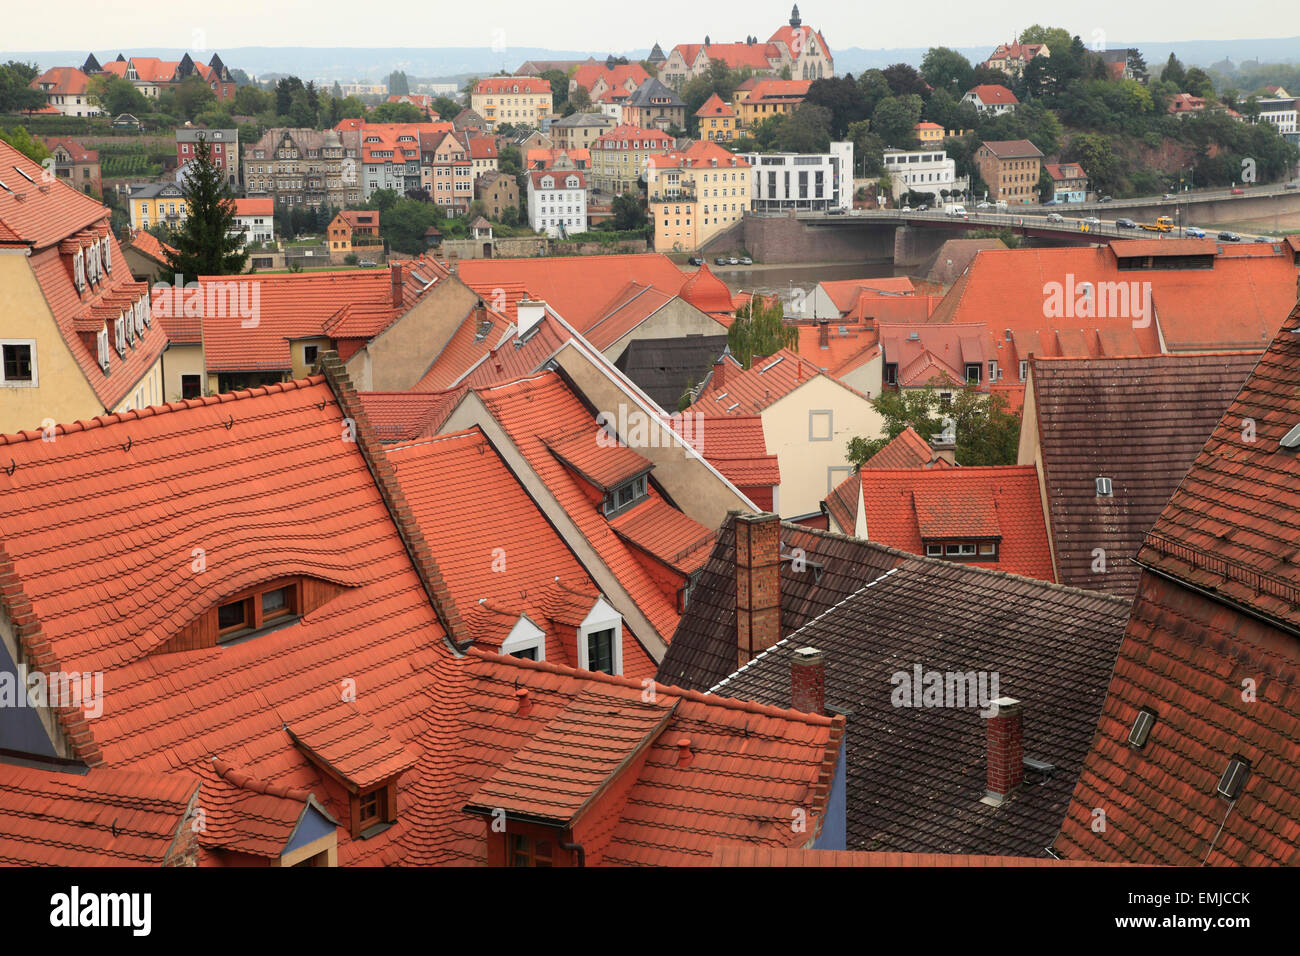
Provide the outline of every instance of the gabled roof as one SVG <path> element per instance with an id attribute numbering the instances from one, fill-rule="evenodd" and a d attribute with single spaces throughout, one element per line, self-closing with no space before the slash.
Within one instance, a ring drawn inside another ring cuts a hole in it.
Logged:
<path id="1" fill-rule="evenodd" d="M 176 250 L 169 245 L 160 241 L 152 234 L 143 230 L 134 231 L 128 241 L 129 246 L 161 265 L 167 265 L 166 253 L 169 251 L 175 254 Z M 171 337 L 171 329 L 169 328 L 168 332 Z"/>
<path id="2" fill-rule="evenodd" d="M 778 705 L 789 704 L 792 650 L 811 646 L 825 655 L 825 702 L 853 711 L 848 726 L 848 849 L 1042 857 L 1061 826 L 1067 800 L 1087 753 L 1127 614 L 1127 601 L 1000 573 L 924 559 L 909 559 L 896 570 L 865 583 L 856 593 L 789 636 L 712 689 L 714 693 Z M 901 679 L 916 682 L 915 672 L 984 675 L 986 697 L 1009 696 L 1023 703 L 1024 756 L 1052 763 L 1054 770 L 1037 777 L 1031 771 L 1013 798 L 996 807 L 980 802 L 986 791 L 986 726 L 980 711 L 989 701 L 960 706 L 896 706 Z M 966 469 L 915 471 L 915 475 L 955 474 Z"/>
<path id="3" fill-rule="evenodd" d="M 705 691 L 735 671 L 737 656 L 735 518 L 729 515 L 718 531 L 718 538 L 691 594 L 691 598 L 659 668 L 657 679 L 665 683 Z M 859 590 L 865 584 L 906 560 L 911 556 L 871 543 L 782 521 L 780 531 L 781 553 L 784 559 L 800 548 L 805 566 L 797 569 L 791 560 L 782 560 L 780 570 L 781 635 L 788 635 Z"/>
<path id="4" fill-rule="evenodd" d="M 539 77 L 527 76 L 495 76 L 481 79 L 475 84 L 473 94 L 541 94 L 550 95 L 552 91 L 549 81 Z"/>
<path id="5" fill-rule="evenodd" d="M 1131 597 L 1141 570 L 1130 560 L 1258 360 L 1254 353 L 1189 354 L 1107 359 L 1035 358 L 1032 367 L 1033 403 L 1057 570 L 1063 584 Z M 1097 496 L 1096 478 L 1111 478 L 1112 497 Z M 1141 440 L 1134 441 L 1133 421 L 1142 420 Z M 1097 566 L 1095 548 L 1105 551 L 1104 571 Z M 1034 452 L 1027 448 L 1022 461 Z"/>
<path id="6" fill-rule="evenodd" d="M 853 308 L 862 292 L 912 296 L 916 290 L 911 279 L 905 276 L 837 280 L 823 280 L 819 286 L 843 314 Z"/>
<path id="7" fill-rule="evenodd" d="M 30 82 L 30 88 L 42 90 L 48 94 L 74 95 L 85 94 L 88 88 L 88 77 L 83 71 L 74 67 L 55 67 L 47 70 Z"/>
<path id="8" fill-rule="evenodd" d="M 736 115 L 735 110 L 718 96 L 716 92 L 710 96 L 694 114 L 698 117 L 707 117 L 711 116 L 732 117 Z"/>
<path id="9" fill-rule="evenodd" d="M 753 78 L 749 86 L 742 84 L 741 88 L 749 91 L 743 100 L 752 104 L 777 102 L 788 103 L 804 100 L 813 81 L 807 80 L 788 80 Z"/>
<path id="10" fill-rule="evenodd" d="M 106 220 L 109 210 L 98 201 L 61 181 L 46 184 L 43 167 L 28 158 L 6 142 L 0 140 L 0 181 L 8 188 L 0 188 L 0 246 L 21 243 L 39 250 Z"/>
<path id="11" fill-rule="evenodd" d="M 463 387 L 438 391 L 366 392 L 360 394 L 360 399 L 379 440 L 385 443 L 404 442 L 432 436 L 459 400 L 464 391 Z"/>
<path id="12" fill-rule="evenodd" d="M 656 78 L 652 77 L 642 82 L 631 95 L 628 100 L 628 105 L 634 107 L 685 107 L 684 102 L 677 93 Z"/>
<path id="13" fill-rule="evenodd" d="M 1300 419 L 1300 305 L 1293 310 L 1198 455 L 1137 554 L 1143 573 L 1095 740 L 1057 846 L 1068 857 L 1194 865 L 1296 865 L 1300 860 L 1294 835 L 1300 828 L 1300 794 L 1295 785 L 1295 730 L 1300 709 L 1300 578 L 1293 560 L 1300 533 L 1295 507 L 1300 476 L 1295 450 L 1281 444 Z M 1250 768 L 1240 791 L 1229 800 L 1215 794 L 1232 758 L 1243 758 Z M 1143 706 L 1154 711 L 1155 721 L 1141 749 L 1126 743 L 1138 711 Z M 1088 822 L 1093 806 L 1107 807 L 1107 833 L 1094 834 Z"/>
<path id="14" fill-rule="evenodd" d="M 1082 166 L 1076 163 L 1047 163 L 1043 166 L 1053 180 L 1062 181 L 1087 178 Z"/>
<path id="15" fill-rule="evenodd" d="M 784 348 L 770 356 L 754 358 L 750 369 L 742 369 L 728 353 L 724 360 L 727 364 L 724 380 L 720 384 L 716 374 L 712 375 L 697 399 L 686 411 L 710 417 L 725 415 L 751 415 L 760 413 L 818 376 L 826 375 L 821 368 L 789 349 Z M 842 387 L 856 394 L 861 394 L 840 383 Z"/>
<path id="16" fill-rule="evenodd" d="M 162 866 L 182 842 L 183 826 L 188 827 L 191 804 L 199 788 L 198 781 L 183 776 L 124 770 L 106 770 L 87 775 L 75 772 L 37 769 L 0 762 L 0 866 Z"/>
<path id="17" fill-rule="evenodd" d="M 621 124 L 605 132 L 592 143 L 590 149 L 623 149 L 624 140 L 629 144 L 626 148 L 659 149 L 668 149 L 673 147 L 675 140 L 664 132 L 629 124 Z M 634 143 L 640 143 L 639 147 L 633 146 Z"/>
<path id="18" fill-rule="evenodd" d="M 639 63 L 621 64 L 609 67 L 602 63 L 586 63 L 579 66 L 570 78 L 573 83 L 589 92 L 598 81 L 603 79 L 608 87 L 623 87 L 629 80 L 637 86 L 651 77 Z"/>
<path id="19" fill-rule="evenodd" d="M 981 367 L 979 390 L 987 392 L 989 384 L 986 364 L 995 354 L 990 346 L 987 326 L 982 323 L 908 324 L 878 324 L 877 331 L 885 362 L 897 366 L 899 387 L 939 386 L 946 381 L 960 385 L 966 382 L 965 369 L 966 364 L 977 364 Z"/>
<path id="20" fill-rule="evenodd" d="M 697 420 L 674 418 L 674 427 L 688 439 L 696 450 L 726 478 L 738 487 L 775 486 L 780 485 L 780 469 L 777 455 L 768 453 L 761 416 L 721 416 Z"/>
<path id="21" fill-rule="evenodd" d="M 479 428 L 474 428 L 414 442 L 388 446 L 385 450 L 418 523 L 424 531 L 458 607 L 464 607 L 468 636 L 478 645 L 496 652 L 514 624 L 524 615 L 546 634 L 545 658 L 553 663 L 578 667 L 574 634 L 563 629 L 581 622 L 594 605 L 600 589 Z M 624 675 L 637 678 L 652 676 L 657 665 L 625 624 Z M 527 542 L 527 554 L 515 553 L 513 542 Z M 576 607 L 572 615 L 563 608 Z"/>
<path id="22" fill-rule="evenodd" d="M 935 458 L 932 446 L 909 425 L 863 464 L 863 468 L 872 469 L 927 468 L 933 466 L 942 467 L 948 463 L 943 459 Z"/>
<path id="23" fill-rule="evenodd" d="M 1035 468 L 1031 465 L 947 468 L 909 467 L 899 469 L 873 468 L 855 473 L 839 485 L 825 501 L 843 531 L 852 534 L 858 520 L 859 500 L 863 506 L 868 539 L 918 555 L 924 555 L 926 544 L 968 540 L 997 541 L 997 560 L 976 560 L 970 564 L 1053 582 L 1054 574 Z"/>
<path id="24" fill-rule="evenodd" d="M 992 84 L 978 85 L 967 91 L 966 96 L 973 96 L 981 103 L 987 106 L 996 105 L 1015 105 L 1019 102 L 1012 91 L 1000 85 Z"/>
<path id="25" fill-rule="evenodd" d="M 610 437 L 594 425 L 594 416 L 556 372 L 545 372 L 509 383 L 473 389 L 478 397 L 558 503 L 657 631 L 657 636 L 666 643 L 675 628 L 680 615 L 675 587 L 664 584 L 666 567 L 657 572 L 641 560 L 641 551 L 614 534 L 611 522 L 601 511 L 602 494 L 587 476 L 605 471 L 605 459 L 619 464 L 613 469 L 621 474 L 628 472 L 628 455 L 638 453 L 622 445 L 609 446 Z M 659 553 L 693 549 L 712 531 L 689 518 L 671 525 L 671 540 L 658 547 Z M 651 480 L 648 498 L 621 513 L 625 519 L 655 507 L 663 499 Z M 571 436 L 580 430 L 586 435 L 579 448 Z M 563 455 L 552 452 L 552 446 L 563 442 Z"/>

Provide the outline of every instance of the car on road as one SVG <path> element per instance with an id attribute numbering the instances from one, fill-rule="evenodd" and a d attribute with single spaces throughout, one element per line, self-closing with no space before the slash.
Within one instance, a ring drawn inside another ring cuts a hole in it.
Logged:
<path id="1" fill-rule="evenodd" d="M 1062 204 L 1057 200 L 1053 199 L 1040 204 L 1043 206 L 1056 206 Z"/>
<path id="2" fill-rule="evenodd" d="M 1127 218 L 1120 218 L 1116 220 L 1115 224 L 1117 228 L 1126 229 L 1136 229 L 1137 225 L 1135 221 Z"/>
<path id="3" fill-rule="evenodd" d="M 1204 230 L 1198 227 L 1192 226 L 1188 226 L 1185 230 L 1186 236 L 1192 238 L 1205 238 L 1206 234 Z"/>
<path id="4" fill-rule="evenodd" d="M 1170 193 L 1166 193 L 1161 197 L 1165 200 L 1171 200 L 1175 198 L 1174 194 Z"/>
<path id="5" fill-rule="evenodd" d="M 1093 217 L 1088 217 L 1081 220 L 1083 223 L 1091 227 L 1101 226 L 1102 222 L 1099 218 Z"/>
<path id="6" fill-rule="evenodd" d="M 1228 242 L 1240 242 L 1241 238 L 1238 234 L 1228 231 L 1223 231 L 1218 233 L 1217 237 L 1219 241 Z"/>
<path id="7" fill-rule="evenodd" d="M 700 257 L 695 256 L 691 256 L 688 260 L 688 264 L 694 266 L 698 266 L 703 264 L 704 260 Z"/>
<path id="8" fill-rule="evenodd" d="M 1097 200 L 1100 203 L 1108 203 L 1113 201 L 1111 195 L 1104 195 Z"/>
<path id="9" fill-rule="evenodd" d="M 1244 190 L 1239 187 L 1235 187 L 1231 189 L 1231 195 L 1244 195 Z"/>
<path id="10" fill-rule="evenodd" d="M 358 262 L 358 266 L 361 268 L 373 268 L 377 266 L 377 263 L 375 261 L 367 259 L 363 259 Z"/>
<path id="11" fill-rule="evenodd" d="M 1257 243 L 1266 243 L 1273 244 L 1276 240 L 1267 236 L 1257 236 L 1253 241 Z"/>
<path id="12" fill-rule="evenodd" d="M 827 215 L 841 215 L 845 213 L 845 210 L 841 207 L 835 206 L 837 207 L 832 207 L 827 210 Z"/>
<path id="13" fill-rule="evenodd" d="M 901 207 L 901 211 L 913 211 L 912 207 L 906 204 Z"/>
<path id="14" fill-rule="evenodd" d="M 1054 212 L 1048 214 L 1047 221 L 1057 223 L 1064 222 L 1064 218 L 1061 214 Z"/>
<path id="15" fill-rule="evenodd" d="M 1284 189 L 1293 190 L 1300 189 L 1300 182 L 1289 182 L 1284 185 Z"/>
<path id="16" fill-rule="evenodd" d="M 749 257 L 740 257 L 739 264 L 747 266 L 753 265 L 753 260 Z"/>
<path id="17" fill-rule="evenodd" d="M 977 210 L 988 210 L 994 208 L 992 203 L 986 202 L 980 202 L 976 207 Z"/>
<path id="18" fill-rule="evenodd" d="M 967 216 L 967 213 L 963 206 L 959 205 L 953 205 L 947 211 L 947 215 L 951 217 L 958 217 Z"/>

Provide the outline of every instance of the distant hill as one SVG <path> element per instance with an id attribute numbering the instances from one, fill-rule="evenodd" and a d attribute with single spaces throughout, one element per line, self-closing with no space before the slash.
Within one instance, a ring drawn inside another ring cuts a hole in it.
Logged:
<path id="1" fill-rule="evenodd" d="M 577 60 L 592 56 L 603 60 L 611 51 L 552 50 L 511 46 L 505 53 L 483 47 L 404 48 L 293 47 L 240 47 L 218 50 L 227 67 L 241 69 L 253 76 L 294 74 L 306 79 L 383 82 L 395 68 L 415 78 L 453 78 L 512 70 L 528 59 Z M 1254 59 L 1266 63 L 1300 63 L 1300 37 L 1283 38 L 1171 42 L 1155 41 L 1109 43 L 1110 48 L 1137 47 L 1150 67 L 1160 65 L 1173 53 L 1186 65 L 1208 66 L 1228 58 L 1237 64 Z M 879 49 L 833 48 L 838 72 L 854 73 L 903 61 L 919 66 L 926 47 Z M 80 65 L 88 54 L 86 50 L 13 52 L 5 57 L 38 63 L 42 69 L 64 65 Z M 178 60 L 185 51 L 178 49 L 145 48 L 141 49 L 94 51 L 102 63 L 112 59 L 120 52 Z M 980 62 L 992 52 L 993 45 L 955 47 L 972 62 Z M 636 60 L 648 56 L 648 49 L 613 52 Z"/>

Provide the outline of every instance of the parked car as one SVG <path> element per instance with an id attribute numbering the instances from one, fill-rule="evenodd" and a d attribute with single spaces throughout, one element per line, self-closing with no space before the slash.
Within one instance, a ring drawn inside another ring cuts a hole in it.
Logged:
<path id="1" fill-rule="evenodd" d="M 1284 185 L 1285 189 L 1289 190 L 1293 190 L 1300 189 L 1300 182 L 1289 182 Z"/>
<path id="2" fill-rule="evenodd" d="M 728 257 L 727 261 L 727 265 L 740 265 L 740 260 L 736 257 Z"/>
<path id="3" fill-rule="evenodd" d="M 1104 195 L 1097 200 L 1100 203 L 1107 203 L 1112 202 L 1112 197 L 1109 195 Z"/>
<path id="4" fill-rule="evenodd" d="M 749 257 L 740 257 L 739 264 L 747 266 L 753 265 L 753 260 Z"/>
<path id="5" fill-rule="evenodd" d="M 1218 233 L 1217 237 L 1219 241 L 1228 242 L 1240 242 L 1241 238 L 1238 234 L 1228 231 L 1223 231 Z"/>
<path id="6" fill-rule="evenodd" d="M 376 267 L 377 263 L 375 261 L 367 259 L 363 259 L 358 262 L 358 266 L 362 268 L 372 268 Z"/>
<path id="7" fill-rule="evenodd" d="M 724 266 L 728 264 L 728 257 L 720 256 L 715 259 L 715 264 L 719 266 Z"/>
<path id="8" fill-rule="evenodd" d="M 1048 214 L 1047 221 L 1057 223 L 1064 222 L 1064 218 L 1061 214 L 1054 212 Z"/>
<path id="9" fill-rule="evenodd" d="M 841 207 L 835 206 L 837 207 L 832 207 L 827 210 L 827 215 L 842 215 L 845 213 L 845 209 Z"/>
<path id="10" fill-rule="evenodd" d="M 704 260 L 700 257 L 696 256 L 691 256 L 688 260 L 688 264 L 694 266 L 699 266 L 704 264 Z"/>
<path id="11" fill-rule="evenodd" d="M 976 207 L 977 210 L 988 210 L 994 208 L 992 203 L 986 202 L 979 202 Z"/>
<path id="12" fill-rule="evenodd" d="M 1126 229 L 1137 229 L 1137 224 L 1133 220 L 1126 218 L 1118 218 L 1115 223 L 1117 228 Z"/>
<path id="13" fill-rule="evenodd" d="M 901 207 L 901 211 L 913 211 L 911 206 L 906 204 Z"/>
<path id="14" fill-rule="evenodd" d="M 1230 190 L 1232 195 L 1243 195 L 1244 191 L 1241 187 L 1235 187 Z"/>
<path id="15" fill-rule="evenodd" d="M 954 217 L 965 216 L 968 214 L 962 205 L 953 205 L 947 211 L 947 215 Z"/>
<path id="16" fill-rule="evenodd" d="M 1057 199 L 1053 199 L 1042 203 L 1041 206 L 1056 206 L 1061 204 Z"/>
<path id="17" fill-rule="evenodd" d="M 1204 239 L 1207 236 L 1204 230 L 1198 227 L 1193 226 L 1189 226 L 1184 230 L 1187 237 Z"/>

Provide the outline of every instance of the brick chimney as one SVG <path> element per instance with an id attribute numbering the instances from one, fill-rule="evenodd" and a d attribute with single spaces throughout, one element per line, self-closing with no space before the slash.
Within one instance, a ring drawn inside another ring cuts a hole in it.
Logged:
<path id="1" fill-rule="evenodd" d="M 404 284 L 403 267 L 400 262 L 395 262 L 391 264 L 391 279 L 392 301 L 393 307 L 399 309 L 403 307 L 404 299 Z"/>
<path id="2" fill-rule="evenodd" d="M 1003 697 L 993 702 L 995 713 L 986 719 L 987 760 L 986 783 L 986 793 L 981 802 L 995 806 L 1002 804 L 1022 783 L 1024 774 L 1024 759 L 1022 713 L 1021 703 L 1013 698 Z"/>
<path id="3" fill-rule="evenodd" d="M 823 653 L 811 646 L 795 649 L 791 661 L 791 707 L 795 710 L 807 713 L 825 714 L 825 665 Z"/>
<path id="4" fill-rule="evenodd" d="M 726 376 L 726 362 L 724 358 L 713 365 L 711 383 L 714 388 L 721 388 L 725 386 Z"/>
<path id="5" fill-rule="evenodd" d="M 774 513 L 738 514 L 735 519 L 736 553 L 736 597 L 738 668 L 781 640 L 780 557 L 780 517 Z"/>
<path id="6" fill-rule="evenodd" d="M 819 349 L 829 349 L 829 326 L 827 322 L 823 321 L 819 321 L 818 326 L 818 341 Z"/>

